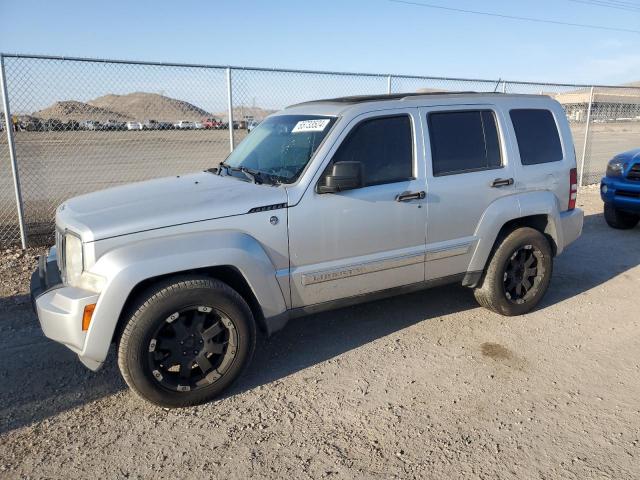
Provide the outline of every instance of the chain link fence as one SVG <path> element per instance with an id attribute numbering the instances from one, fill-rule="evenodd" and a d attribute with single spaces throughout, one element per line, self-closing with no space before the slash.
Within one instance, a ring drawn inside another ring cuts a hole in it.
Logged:
<path id="1" fill-rule="evenodd" d="M 55 208 L 69 197 L 125 183 L 210 168 L 225 158 L 232 145 L 237 145 L 252 127 L 271 113 L 292 104 L 314 99 L 353 95 L 410 92 L 465 91 L 546 94 L 556 99 L 563 105 L 571 126 L 583 185 L 599 182 L 607 162 L 615 153 L 640 146 L 640 88 L 559 84 L 541 84 L 500 80 L 467 79 L 269 69 L 106 60 L 7 54 L 0 57 L 9 115 L 0 116 L 0 245 L 5 246 L 19 242 L 33 244 L 45 241 L 52 233 Z M 23 234 L 20 228 L 18 204 L 23 212 Z M 17 180 L 12 173 L 12 157 L 17 167 Z M 21 192 L 21 202 L 17 201 L 16 182 Z M 16 148 L 11 156 L 10 136 Z"/>

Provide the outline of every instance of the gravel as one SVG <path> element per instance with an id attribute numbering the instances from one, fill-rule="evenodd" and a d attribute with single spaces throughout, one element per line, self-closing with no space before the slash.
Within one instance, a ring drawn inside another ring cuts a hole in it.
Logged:
<path id="1" fill-rule="evenodd" d="M 31 275 L 37 264 L 38 255 L 42 254 L 46 251 L 43 247 L 29 248 L 25 250 L 15 247 L 3 249 L 0 253 L 0 308 L 3 308 L 0 313 L 4 318 L 9 312 L 3 309 L 9 308 L 13 305 L 26 303 L 30 302 L 28 294 L 29 284 Z"/>
<path id="2" fill-rule="evenodd" d="M 27 300 L 28 277 L 38 251 L 2 251 L 0 317 L 0 478 L 181 478 L 197 476 L 225 478 L 516 478 L 619 479 L 640 477 L 640 321 L 638 313 L 638 287 L 640 280 L 640 229 L 616 232 L 605 225 L 597 188 L 580 191 L 579 202 L 587 212 L 583 236 L 557 259 L 551 288 L 537 311 L 521 317 L 504 318 L 476 306 L 470 290 L 454 285 L 295 320 L 273 338 L 260 341 L 253 363 L 227 396 L 211 404 L 180 410 L 163 410 L 144 403 L 127 389 L 116 370 L 114 354 L 97 374 L 86 370 L 69 350 L 44 338 Z"/>

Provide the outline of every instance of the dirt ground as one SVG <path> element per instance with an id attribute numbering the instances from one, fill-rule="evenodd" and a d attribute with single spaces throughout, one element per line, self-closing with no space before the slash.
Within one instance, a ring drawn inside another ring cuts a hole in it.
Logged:
<path id="1" fill-rule="evenodd" d="M 28 271 L 35 265 L 35 252 L 2 251 L 0 314 L 0 478 L 272 478 L 414 478 L 623 479 L 640 478 L 640 324 L 638 288 L 640 284 L 640 229 L 616 232 L 605 225 L 597 189 L 581 190 L 579 200 L 587 212 L 583 236 L 557 259 L 552 284 L 540 308 L 522 317 L 504 318 L 477 307 L 470 290 L 455 285 L 295 320 L 276 336 L 260 342 L 252 365 L 226 397 L 202 407 L 168 411 L 145 404 L 128 390 L 118 374 L 113 353 L 104 369 L 94 374 L 84 368 L 70 351 L 44 338 L 26 297 Z"/>

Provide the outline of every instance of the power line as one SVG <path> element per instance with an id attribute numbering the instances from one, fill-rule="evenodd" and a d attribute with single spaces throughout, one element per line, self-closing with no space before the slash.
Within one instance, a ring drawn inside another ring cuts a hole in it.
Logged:
<path id="1" fill-rule="evenodd" d="M 637 1 L 615 0 L 593 0 L 591 1 L 603 3 L 614 4 L 622 6 L 627 6 L 636 7 L 640 6 L 640 5 Z"/>
<path id="2" fill-rule="evenodd" d="M 387 0 L 390 2 L 409 5 L 455 12 L 460 13 L 494 17 L 506 19 L 532 22 L 539 23 L 545 23 L 565 26 L 622 32 L 640 34 L 640 30 L 636 30 L 621 28 L 587 24 L 583 24 L 559 21 L 547 19 L 509 15 L 496 13 L 457 8 L 403 0 Z"/>
<path id="3" fill-rule="evenodd" d="M 616 9 L 623 10 L 623 11 L 640 12 L 640 5 L 630 3 L 613 1 L 611 0 L 567 0 L 572 2 L 577 3 L 593 6 Z"/>
<path id="4" fill-rule="evenodd" d="M 620 6 L 638 7 L 640 5 L 639 3 L 634 1 L 620 0 L 586 0 L 595 3 L 603 3 Z"/>

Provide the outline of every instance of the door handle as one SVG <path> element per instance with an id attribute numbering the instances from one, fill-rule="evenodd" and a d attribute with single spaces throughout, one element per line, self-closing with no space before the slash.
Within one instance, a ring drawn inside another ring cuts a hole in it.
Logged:
<path id="1" fill-rule="evenodd" d="M 412 192 L 406 191 L 396 196 L 396 201 L 401 202 L 405 202 L 413 200 L 420 200 L 425 198 L 426 196 L 426 192 L 424 191 Z"/>
<path id="2" fill-rule="evenodd" d="M 497 178 L 492 182 L 491 186 L 496 188 L 498 187 L 509 186 L 514 184 L 514 179 L 512 178 Z"/>

